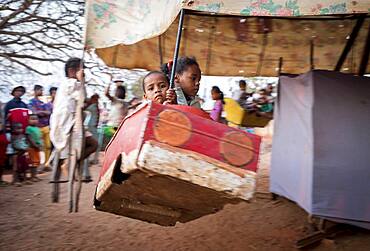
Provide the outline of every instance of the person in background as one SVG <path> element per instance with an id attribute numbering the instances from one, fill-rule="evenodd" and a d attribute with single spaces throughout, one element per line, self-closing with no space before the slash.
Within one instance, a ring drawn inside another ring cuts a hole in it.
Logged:
<path id="1" fill-rule="evenodd" d="M 3 174 L 3 171 L 5 167 L 7 159 L 6 156 L 6 152 L 8 145 L 10 142 L 7 137 L 6 134 L 2 119 L 1 121 L 0 119 L 0 187 L 3 186 L 7 186 L 9 182 L 5 182 L 2 178 Z M 0 110 L 0 115 L 2 115 L 2 114 Z"/>
<path id="2" fill-rule="evenodd" d="M 139 98 L 135 97 L 133 97 L 129 102 L 129 106 L 128 115 L 132 114 L 135 111 L 138 106 L 142 104 L 141 100 Z"/>
<path id="3" fill-rule="evenodd" d="M 268 102 L 272 104 L 273 107 L 274 105 L 274 101 L 275 99 L 273 95 L 274 88 L 272 84 L 270 83 L 269 83 L 266 88 L 265 91 L 266 89 L 266 94 Z"/>
<path id="4" fill-rule="evenodd" d="M 126 116 L 128 112 L 129 104 L 128 102 L 124 101 L 124 100 L 126 96 L 126 88 L 122 85 L 124 81 L 118 80 L 117 80 L 113 82 L 116 84 L 116 88 L 114 96 L 110 96 L 110 83 L 108 86 L 105 92 L 105 96 L 111 101 L 111 110 L 109 114 L 107 125 L 114 129 L 114 131 L 117 130 L 117 129 L 121 122 Z"/>
<path id="5" fill-rule="evenodd" d="M 51 143 L 49 134 L 50 134 L 49 122 L 51 113 L 53 108 L 49 105 L 40 100 L 40 97 L 43 96 L 43 87 L 39 85 L 35 85 L 34 88 L 34 98 L 30 100 L 28 107 L 32 112 L 32 113 L 37 115 L 38 119 L 38 125 L 37 125 L 40 129 L 42 140 L 43 150 L 45 154 L 45 162 L 49 159 L 51 151 Z M 47 166 L 43 167 L 43 171 L 51 171 L 51 168 Z"/>
<path id="6" fill-rule="evenodd" d="M 85 111 L 88 111 L 90 115 L 89 120 L 87 123 L 87 125 L 89 132 L 91 132 L 93 136 L 96 140 L 98 140 L 98 136 L 97 129 L 99 122 L 99 113 L 100 115 L 99 108 L 99 95 L 97 94 L 95 94 L 91 96 L 87 104 Z"/>
<path id="7" fill-rule="evenodd" d="M 100 110 L 99 120 L 102 125 L 106 125 L 108 121 L 109 113 L 109 112 L 107 108 L 107 103 L 105 102 L 103 102 L 103 105 L 101 109 Z"/>
<path id="8" fill-rule="evenodd" d="M 270 117 L 271 116 L 267 114 L 273 112 L 273 105 L 270 101 L 268 97 L 268 92 L 264 89 L 263 89 L 259 91 L 259 94 L 260 96 L 257 101 L 257 105 L 259 112 L 260 115 L 262 115 Z"/>
<path id="9" fill-rule="evenodd" d="M 233 99 L 237 101 L 239 101 L 243 94 L 246 94 L 246 89 L 247 85 L 245 80 L 240 80 L 239 83 L 239 89 L 234 91 L 233 90 L 232 97 Z"/>
<path id="10" fill-rule="evenodd" d="M 3 120 L 6 128 L 11 128 L 13 122 L 14 123 L 21 123 L 24 131 L 28 124 L 28 114 L 29 112 L 27 104 L 22 101 L 21 97 L 25 94 L 26 90 L 25 87 L 21 86 L 15 86 L 12 91 L 11 94 L 14 98 L 8 102 L 6 104 L 4 110 L 4 115 Z"/>
<path id="11" fill-rule="evenodd" d="M 272 95 L 274 88 L 272 83 L 268 83 L 265 89 L 266 91 L 266 95 L 271 96 L 272 96 Z"/>
<path id="12" fill-rule="evenodd" d="M 26 184 L 30 184 L 26 179 L 26 171 L 29 169 L 27 156 L 26 154 L 29 147 L 22 123 L 14 122 L 16 123 L 12 123 L 11 132 L 12 130 L 11 137 L 11 142 L 13 151 L 12 156 L 13 173 L 13 177 L 12 184 L 16 186 L 22 186 L 22 181 Z"/>
<path id="13" fill-rule="evenodd" d="M 57 90 L 57 87 L 51 87 L 49 90 L 49 94 L 51 99 L 50 100 L 48 103 L 46 103 L 48 110 L 49 108 L 52 112 L 53 105 L 55 98 Z M 49 118 L 50 120 L 50 117 Z"/>
<path id="14" fill-rule="evenodd" d="M 201 76 L 201 71 L 198 63 L 194 57 L 182 57 L 177 60 L 176 65 L 175 80 L 175 90 L 177 98 L 177 104 L 182 105 L 186 105 L 201 108 L 201 101 L 197 94 L 199 89 Z M 161 71 L 167 76 L 168 80 L 172 70 L 172 63 L 170 63 L 161 65 Z"/>
<path id="15" fill-rule="evenodd" d="M 66 78 L 60 86 L 56 94 L 55 100 L 53 104 L 53 112 L 50 118 L 50 138 L 55 148 L 60 154 L 60 160 L 57 169 L 57 180 L 59 180 L 61 172 L 61 167 L 64 161 L 68 158 L 70 145 L 70 137 L 72 128 L 77 125 L 81 128 L 81 131 L 75 133 L 76 137 L 82 137 L 83 133 L 82 130 L 83 126 L 82 121 L 76 121 L 76 114 L 78 114 L 78 107 L 81 107 L 85 99 L 85 94 L 83 84 L 84 72 L 82 60 L 78 58 L 70 58 L 65 65 L 65 72 Z M 97 142 L 92 135 L 92 134 L 86 131 L 85 136 L 85 142 L 84 155 L 79 157 L 82 159 L 86 159 L 91 153 L 95 152 L 98 146 Z"/>
<path id="16" fill-rule="evenodd" d="M 98 130 L 100 118 L 99 99 L 99 95 L 95 93 L 95 94 L 91 96 L 87 104 L 85 111 L 89 113 L 89 119 L 87 122 L 87 130 L 92 133 L 93 137 L 98 142 L 98 146 L 93 159 L 89 162 L 96 165 L 98 162 L 98 157 L 101 146 L 101 139 L 99 139 L 99 132 Z"/>
<path id="17" fill-rule="evenodd" d="M 216 101 L 213 109 L 210 114 L 210 116 L 213 120 L 218 122 L 223 123 L 222 115 L 223 107 L 224 103 L 225 105 L 224 99 L 224 95 L 222 91 L 220 90 L 218 86 L 213 86 L 211 90 L 212 99 Z"/>
<path id="18" fill-rule="evenodd" d="M 40 180 L 37 176 L 37 169 L 40 165 L 40 151 L 41 151 L 43 147 L 42 136 L 40 128 L 38 126 L 39 122 L 38 115 L 32 113 L 29 117 L 29 124 L 26 129 L 26 134 L 29 146 L 28 151 L 28 153 L 30 161 L 31 177 L 31 181 L 36 182 Z"/>
<path id="19" fill-rule="evenodd" d="M 133 97 L 129 102 L 130 107 L 131 106 L 134 106 L 138 104 L 140 104 L 140 99 L 137 97 Z"/>
<path id="20" fill-rule="evenodd" d="M 57 87 L 52 87 L 49 89 L 50 101 L 45 104 L 46 108 L 47 109 L 51 111 L 52 114 L 53 109 L 53 105 L 55 98 L 57 90 Z M 44 170 L 40 170 L 40 173 L 43 173 L 44 171 L 48 171 L 52 168 L 49 167 L 49 164 L 45 164 L 44 169 Z M 53 145 L 50 140 L 50 150 L 52 151 L 54 149 Z M 45 158 L 45 163 L 49 163 L 50 161 L 49 162 L 50 155 L 49 158 Z M 51 114 L 50 113 L 49 120 L 49 125 L 50 123 L 50 118 Z M 50 126 L 49 127 L 50 129 Z"/>

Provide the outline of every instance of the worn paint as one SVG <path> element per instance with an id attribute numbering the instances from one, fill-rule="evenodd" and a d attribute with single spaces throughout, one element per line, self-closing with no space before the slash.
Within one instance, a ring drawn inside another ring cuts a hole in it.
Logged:
<path id="1" fill-rule="evenodd" d="M 158 144 L 154 142 L 146 142 L 143 147 L 138 160 L 138 166 L 144 168 L 160 175 L 167 175 L 218 191 L 223 192 L 232 197 L 237 197 L 246 200 L 252 198 L 255 188 L 256 173 L 244 170 L 244 176 L 241 176 L 224 169 L 225 163 L 214 161 L 206 161 L 202 156 L 195 153 L 187 153 L 183 151 L 177 151 L 171 150 L 163 144 Z M 235 169 L 234 167 L 230 166 L 230 169 Z"/>

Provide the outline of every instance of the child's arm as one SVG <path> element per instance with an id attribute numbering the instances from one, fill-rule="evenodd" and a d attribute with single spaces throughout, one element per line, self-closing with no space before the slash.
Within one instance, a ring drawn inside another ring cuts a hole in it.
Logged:
<path id="1" fill-rule="evenodd" d="M 114 99 L 110 94 L 110 88 L 111 84 L 109 82 L 108 86 L 105 91 L 105 95 L 109 100 L 113 102 L 114 100 Z"/>
<path id="2" fill-rule="evenodd" d="M 137 109 L 135 108 L 142 104 L 142 102 L 138 102 L 137 104 L 132 105 L 128 107 L 129 110 L 133 109 Z"/>
<path id="3" fill-rule="evenodd" d="M 168 89 L 166 92 L 166 102 L 165 100 L 164 104 L 177 104 L 177 97 L 176 93 L 174 89 Z"/>

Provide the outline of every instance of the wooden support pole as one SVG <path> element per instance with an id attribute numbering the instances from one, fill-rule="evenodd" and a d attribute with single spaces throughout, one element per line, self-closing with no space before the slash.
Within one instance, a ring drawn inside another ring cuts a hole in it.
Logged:
<path id="1" fill-rule="evenodd" d="M 283 63 L 283 58 L 281 57 L 279 58 L 278 73 L 278 77 L 280 77 L 282 71 Z"/>
<path id="2" fill-rule="evenodd" d="M 314 68 L 314 41 L 313 38 L 310 42 L 310 70 L 314 70 L 315 66 Z"/>
<path id="3" fill-rule="evenodd" d="M 338 61 L 334 70 L 336 71 L 340 71 L 341 68 L 347 57 L 347 56 L 351 49 L 356 39 L 360 29 L 362 26 L 364 22 L 366 16 L 365 15 L 361 15 L 357 20 L 357 21 L 354 27 L 346 44 Z"/>
<path id="4" fill-rule="evenodd" d="M 362 57 L 358 74 L 359 75 L 361 76 L 365 74 L 366 72 L 367 67 L 369 58 L 370 48 L 370 25 L 369 23 L 367 38 L 365 44 L 365 46 L 363 52 Z"/>

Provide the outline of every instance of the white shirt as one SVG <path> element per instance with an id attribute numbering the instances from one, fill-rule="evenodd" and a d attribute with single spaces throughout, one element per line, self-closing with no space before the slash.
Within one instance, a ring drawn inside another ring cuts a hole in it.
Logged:
<path id="1" fill-rule="evenodd" d="M 111 108 L 108 119 L 107 125 L 114 127 L 118 127 L 123 119 L 125 118 L 128 112 L 128 103 L 121 99 L 115 97 L 111 97 L 113 98 Z"/>
<path id="2" fill-rule="evenodd" d="M 239 89 L 238 89 L 232 92 L 232 99 L 236 100 L 237 102 L 239 100 L 241 95 L 243 92 Z"/>
<path id="3" fill-rule="evenodd" d="M 53 105 L 53 111 L 50 118 L 50 139 L 54 146 L 58 150 L 63 150 L 67 146 L 68 142 L 69 135 L 71 134 L 71 130 L 76 121 L 77 107 L 81 107 L 81 101 L 83 105 L 83 103 L 85 98 L 83 85 L 75 79 L 70 78 L 66 78 L 60 86 L 57 91 L 55 99 Z M 82 138 L 82 129 L 80 135 L 75 135 Z M 79 140 L 77 138 L 73 140 Z"/>

